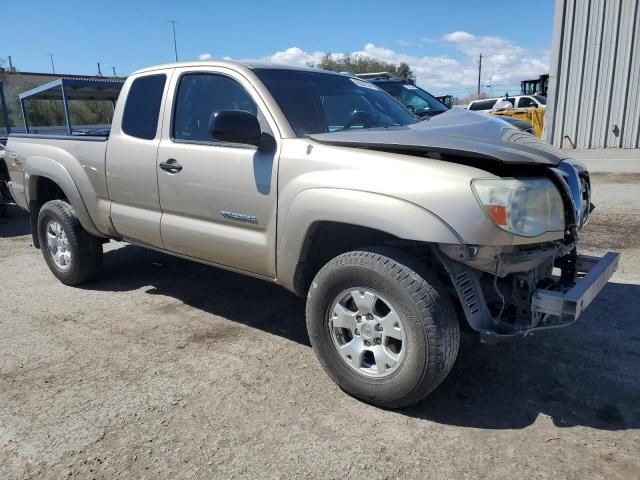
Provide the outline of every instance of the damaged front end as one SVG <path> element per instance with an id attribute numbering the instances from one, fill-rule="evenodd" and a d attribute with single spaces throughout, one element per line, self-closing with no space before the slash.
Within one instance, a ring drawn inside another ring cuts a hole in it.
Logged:
<path id="1" fill-rule="evenodd" d="M 523 335 L 540 330 L 567 326 L 575 322 L 616 271 L 619 261 L 619 253 L 610 252 L 600 258 L 577 254 L 578 231 L 585 225 L 592 209 L 588 173 L 577 164 L 563 162 L 556 168 L 550 169 L 551 176 L 561 192 L 565 207 L 565 233 L 563 239 L 539 244 L 500 246 L 456 245 L 440 244 L 437 255 L 450 277 L 469 325 L 481 334 L 482 341 L 493 343 L 503 338 Z"/>
<path id="2" fill-rule="evenodd" d="M 619 254 L 611 252 L 600 258 L 576 254 L 575 247 L 568 252 L 563 244 L 551 244 L 532 247 L 479 247 L 440 245 L 439 259 L 448 272 L 458 296 L 469 325 L 481 334 L 482 341 L 491 343 L 506 337 L 525 335 L 533 331 L 567 326 L 574 323 L 608 281 L 618 267 Z M 466 250 L 466 259 L 460 259 L 461 250 Z"/>

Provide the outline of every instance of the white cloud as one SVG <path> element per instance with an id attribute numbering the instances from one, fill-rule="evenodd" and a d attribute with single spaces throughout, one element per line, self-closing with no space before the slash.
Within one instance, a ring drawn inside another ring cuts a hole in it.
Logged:
<path id="1" fill-rule="evenodd" d="M 535 78 L 542 73 L 548 73 L 548 51 L 534 52 L 526 49 L 503 37 L 491 36 L 477 36 L 461 30 L 444 35 L 443 41 L 452 45 L 457 50 L 467 57 L 468 62 L 477 62 L 479 55 L 483 54 L 483 67 L 485 74 L 483 78 L 483 83 L 488 83 L 490 75 L 494 85 L 518 83 L 522 80 L 528 78 Z M 477 64 L 471 63 L 472 71 L 477 72 Z"/>
<path id="2" fill-rule="evenodd" d="M 461 31 L 457 31 L 445 34 L 443 38 L 447 41 L 452 42 L 467 42 L 475 40 L 476 38 L 475 36 L 467 32 Z"/>
<path id="3" fill-rule="evenodd" d="M 352 53 L 356 55 L 362 55 L 393 63 L 407 62 L 416 73 L 418 84 L 438 94 L 450 92 L 464 94 L 462 90 L 467 89 L 470 93 L 477 85 L 477 61 L 479 54 L 483 53 L 483 85 L 488 84 L 491 73 L 493 85 L 517 84 L 525 78 L 536 78 L 539 74 L 548 72 L 548 52 L 534 52 L 520 46 L 506 38 L 494 36 L 478 36 L 462 31 L 455 31 L 445 35 L 437 42 L 453 47 L 459 55 L 419 56 L 413 55 L 368 43 L 360 50 Z M 308 52 L 296 46 L 265 56 L 262 60 L 276 63 L 303 66 L 319 63 L 324 53 L 320 51 Z M 435 43 L 435 39 L 423 39 L 424 44 Z M 335 57 L 345 53 L 334 53 Z"/>
<path id="4" fill-rule="evenodd" d="M 298 47 L 292 47 L 283 51 L 279 51 L 267 57 L 266 60 L 279 64 L 293 65 L 300 66 L 305 66 L 318 63 L 324 54 L 323 52 L 318 52 L 308 53 Z"/>
<path id="5" fill-rule="evenodd" d="M 212 57 L 211 53 L 203 53 L 198 56 L 199 60 L 208 60 L 212 59 Z"/>

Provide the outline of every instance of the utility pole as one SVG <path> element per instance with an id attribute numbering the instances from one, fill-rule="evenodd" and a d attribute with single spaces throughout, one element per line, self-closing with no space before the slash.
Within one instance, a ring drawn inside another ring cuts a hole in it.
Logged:
<path id="1" fill-rule="evenodd" d="M 115 77 L 117 76 L 115 66 L 112 66 L 113 76 Z"/>
<path id="2" fill-rule="evenodd" d="M 172 20 L 168 20 L 168 22 L 172 24 L 173 36 L 174 49 L 175 59 L 176 63 L 178 61 L 178 57 L 177 46 L 176 35 L 175 24 L 179 22 Z"/>
<path id="3" fill-rule="evenodd" d="M 53 59 L 54 55 L 53 53 L 49 53 L 51 64 L 52 69 L 52 73 L 55 74 L 55 70 L 54 61 Z"/>
<path id="4" fill-rule="evenodd" d="M 98 72 L 97 71 L 97 76 L 101 77 L 103 76 L 101 70 L 100 62 L 97 62 Z"/>
<path id="5" fill-rule="evenodd" d="M 481 53 L 479 56 L 479 65 L 478 74 L 477 93 L 477 98 L 480 98 L 481 86 L 481 79 L 482 63 L 482 59 L 483 55 Z"/>

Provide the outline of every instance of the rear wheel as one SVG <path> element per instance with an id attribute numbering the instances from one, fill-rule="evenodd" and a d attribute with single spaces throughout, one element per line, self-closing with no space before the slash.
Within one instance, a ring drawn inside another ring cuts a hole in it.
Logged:
<path id="1" fill-rule="evenodd" d="M 102 257 L 103 253 L 101 240 L 91 235 L 82 227 L 72 206 L 61 200 L 55 200 L 45 203 L 38 214 L 38 233 L 41 249 L 46 262 L 53 274 L 63 283 L 67 285 L 79 285 L 92 279 L 99 271 L 102 265 Z"/>
<path id="2" fill-rule="evenodd" d="M 453 365 L 458 351 L 460 334 L 458 321 L 450 300 L 436 278 L 423 268 L 417 260 L 401 251 L 388 248 L 373 248 L 347 253 L 335 258 L 322 268 L 312 283 L 307 300 L 307 324 L 312 345 L 321 363 L 327 372 L 344 391 L 367 402 L 389 408 L 397 408 L 417 402 L 434 390 L 446 377 Z"/>

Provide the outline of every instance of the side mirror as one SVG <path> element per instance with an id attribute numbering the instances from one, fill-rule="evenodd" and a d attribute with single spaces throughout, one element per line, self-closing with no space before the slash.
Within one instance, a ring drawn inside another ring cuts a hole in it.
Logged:
<path id="1" fill-rule="evenodd" d="M 219 141 L 253 145 L 257 147 L 261 147 L 261 128 L 258 120 L 256 116 L 249 112 L 237 110 L 221 110 L 213 113 L 209 120 L 208 131 L 212 138 Z"/>
<path id="2" fill-rule="evenodd" d="M 506 100 L 500 100 L 493 105 L 492 111 L 496 112 L 499 111 L 504 111 L 511 110 L 514 108 L 512 103 L 510 101 Z"/>

